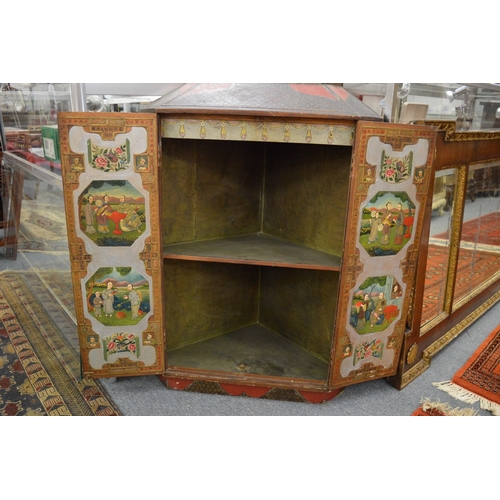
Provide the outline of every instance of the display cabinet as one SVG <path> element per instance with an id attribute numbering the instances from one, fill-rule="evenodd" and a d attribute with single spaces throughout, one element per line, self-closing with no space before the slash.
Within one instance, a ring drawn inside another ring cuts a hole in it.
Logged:
<path id="1" fill-rule="evenodd" d="M 280 84 L 191 84 L 182 86 L 150 105 L 143 113 L 63 113 L 59 115 L 60 148 L 83 374 L 92 378 L 156 374 L 171 389 L 317 402 L 329 400 L 350 384 L 397 375 L 416 278 L 416 268 L 435 147 L 436 130 L 426 125 L 397 125 L 382 122 L 379 116 L 343 89 L 332 85 Z"/>
<path id="2" fill-rule="evenodd" d="M 456 121 L 456 131 L 494 131 L 500 127 L 500 84 L 496 83 L 383 83 L 376 84 L 370 83 L 343 83 L 344 87 L 368 105 L 386 120 L 395 123 L 408 123 L 408 109 L 420 109 L 411 120 Z M 423 110 L 425 116 L 417 116 Z"/>
<path id="3" fill-rule="evenodd" d="M 28 198 L 32 201 L 37 197 L 41 185 L 47 192 L 62 197 L 62 186 L 57 117 L 60 112 L 89 110 L 138 111 L 141 105 L 160 97 L 152 95 L 136 95 L 139 90 L 155 91 L 161 94 L 163 90 L 177 88 L 180 84 L 92 84 L 70 83 L 0 83 L 0 119 L 4 142 L 4 175 L 6 183 L 10 178 L 10 216 L 8 242 L 10 258 L 16 258 L 17 253 L 23 197 Z M 87 95 L 86 90 L 92 94 Z"/>
<path id="4" fill-rule="evenodd" d="M 3 169 L 4 187 L 9 195 L 7 233 L 7 258 L 17 259 L 23 197 L 36 199 L 40 184 L 47 185 L 49 190 L 62 194 L 61 166 L 58 157 L 50 154 L 56 152 L 58 144 L 57 129 L 57 112 L 73 110 L 71 96 L 71 84 L 66 83 L 52 84 L 11 84 L 1 83 L 0 88 L 0 116 L 4 142 Z M 53 135 L 44 139 L 45 131 L 50 129 Z"/>
<path id="5" fill-rule="evenodd" d="M 398 375 L 390 379 L 391 383 L 402 389 L 429 367 L 433 356 L 446 346 L 500 299 L 500 175 L 500 132 L 479 130 L 466 132 L 456 129 L 456 121 L 426 121 L 428 125 L 434 127 L 438 132 L 433 170 L 435 174 L 430 190 L 431 200 L 436 200 L 444 195 L 446 200 L 440 211 L 433 203 L 428 203 L 425 212 L 425 225 L 421 241 L 416 285 L 403 357 Z"/>

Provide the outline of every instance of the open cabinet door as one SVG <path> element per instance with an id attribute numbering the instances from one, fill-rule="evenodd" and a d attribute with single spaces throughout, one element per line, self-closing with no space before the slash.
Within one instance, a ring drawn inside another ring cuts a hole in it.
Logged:
<path id="1" fill-rule="evenodd" d="M 163 325 L 161 248 L 159 222 L 159 155 L 156 114 L 139 113 L 68 113 L 59 113 L 60 149 L 71 265 L 83 376 L 93 378 L 158 374 L 164 372 L 164 330 Z"/>
<path id="2" fill-rule="evenodd" d="M 388 377 L 396 373 L 404 341 L 408 312 L 411 305 L 418 253 L 429 184 L 432 178 L 432 161 L 435 149 L 436 132 L 431 127 L 382 123 L 358 122 L 353 157 L 349 206 L 339 299 L 339 312 L 332 354 L 331 387 L 342 387 L 376 378 Z"/>

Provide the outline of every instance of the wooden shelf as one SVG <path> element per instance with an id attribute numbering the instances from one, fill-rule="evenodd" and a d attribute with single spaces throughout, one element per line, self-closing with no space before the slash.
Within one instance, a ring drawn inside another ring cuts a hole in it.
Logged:
<path id="1" fill-rule="evenodd" d="M 266 234 L 259 233 L 235 237 L 169 245 L 163 248 L 164 259 L 193 260 L 211 262 L 224 262 L 229 263 L 296 268 L 321 270 L 340 271 L 341 259 L 336 256 L 289 242 Z"/>
<path id="2" fill-rule="evenodd" d="M 222 335 L 168 352 L 168 369 L 185 368 L 252 375 L 277 376 L 295 379 L 308 379 L 325 381 L 328 374 L 328 363 L 300 348 L 269 329 L 257 323 Z"/>

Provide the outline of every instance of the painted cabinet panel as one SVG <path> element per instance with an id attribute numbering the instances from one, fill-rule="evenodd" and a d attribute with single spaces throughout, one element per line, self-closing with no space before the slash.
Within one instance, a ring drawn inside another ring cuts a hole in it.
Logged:
<path id="1" fill-rule="evenodd" d="M 432 161 L 434 156 L 436 132 L 427 127 L 359 122 L 356 132 L 345 245 L 338 318 L 332 356 L 331 387 L 341 387 L 371 379 L 389 376 L 396 372 L 404 340 L 407 315 L 411 304 L 426 198 L 432 175 Z"/>
<path id="2" fill-rule="evenodd" d="M 411 306 L 419 244 L 435 146 L 435 132 L 430 127 L 363 121 L 353 122 L 350 143 L 340 145 L 292 144 L 241 140 L 225 141 L 173 137 L 157 128 L 166 118 L 156 113 L 60 113 L 59 126 L 70 253 L 84 376 L 103 377 L 159 374 L 169 388 L 215 387 L 222 393 L 242 392 L 262 395 L 291 390 L 310 401 L 331 400 L 344 386 L 396 374 L 404 346 L 408 311 Z"/>
<path id="3" fill-rule="evenodd" d="M 164 340 L 162 290 L 162 259 L 159 224 L 159 184 L 157 119 L 155 114 L 71 113 L 60 113 L 58 122 L 71 264 L 83 375 L 94 377 L 112 377 L 162 373 L 164 369 Z"/>

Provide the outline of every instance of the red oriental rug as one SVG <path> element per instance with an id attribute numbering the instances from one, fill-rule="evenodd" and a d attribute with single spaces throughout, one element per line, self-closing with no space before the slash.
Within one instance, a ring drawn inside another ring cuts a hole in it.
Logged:
<path id="1" fill-rule="evenodd" d="M 459 300 L 481 285 L 500 269 L 500 254 L 490 252 L 469 250 L 461 247 L 458 258 L 457 273 L 454 296 L 455 301 Z M 437 245 L 429 245 L 425 284 L 424 289 L 424 300 L 422 312 L 422 324 L 434 318 L 441 312 L 445 293 L 445 281 L 448 265 L 449 248 Z"/>
<path id="2" fill-rule="evenodd" d="M 479 401 L 481 408 L 490 411 L 493 415 L 500 416 L 500 324 L 487 338 L 465 364 L 453 377 L 451 381 L 442 382 L 433 384 L 439 389 L 445 391 L 453 397 L 461 401 L 468 403 L 473 403 Z"/>
<path id="3" fill-rule="evenodd" d="M 500 212 L 493 212 L 466 222 L 462 226 L 461 241 L 476 243 L 484 245 L 500 246 Z M 448 232 L 444 232 L 434 237 L 434 238 L 448 240 L 449 236 Z"/>

